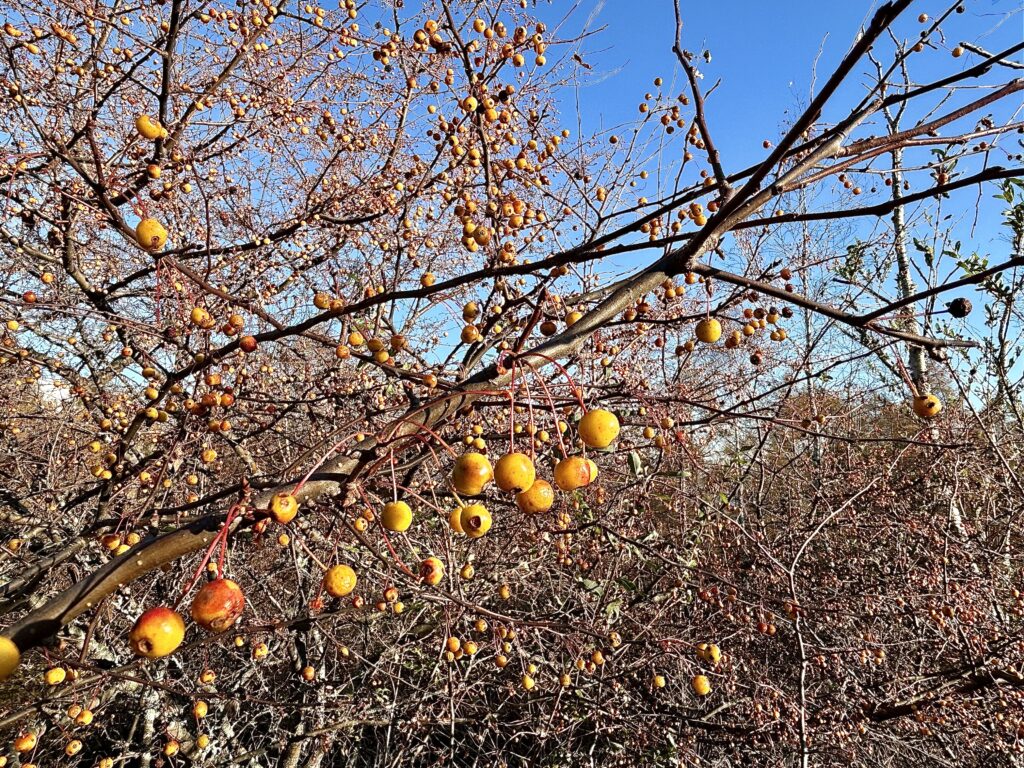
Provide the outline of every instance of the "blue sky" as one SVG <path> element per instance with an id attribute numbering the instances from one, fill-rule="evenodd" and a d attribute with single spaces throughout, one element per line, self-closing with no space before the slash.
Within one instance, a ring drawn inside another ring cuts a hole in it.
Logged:
<path id="1" fill-rule="evenodd" d="M 766 3 L 761 0 L 729 0 L 719 3 L 700 3 L 683 0 L 683 45 L 697 54 L 706 48 L 712 52 L 711 64 L 702 64 L 706 87 L 721 77 L 722 83 L 709 101 L 709 119 L 721 152 L 729 158 L 733 167 L 741 167 L 761 157 L 761 130 L 778 130 L 789 111 L 808 97 L 816 58 L 819 83 L 826 78 L 851 45 L 859 27 L 869 21 L 879 3 L 862 0 L 786 0 L 781 3 Z M 657 75 L 669 82 L 677 67 L 671 50 L 675 33 L 672 0 L 583 0 L 564 30 L 578 32 L 593 13 L 592 28 L 607 27 L 585 44 L 593 82 L 581 94 L 584 115 L 590 128 L 634 117 L 639 100 Z M 964 38 L 993 51 L 1008 47 L 1024 39 L 1024 15 L 1017 0 L 974 0 L 967 3 L 967 12 L 953 16 L 948 24 L 947 50 Z M 976 62 L 968 55 L 953 63 L 947 51 L 929 51 L 914 58 L 912 74 L 923 82 Z M 949 2 L 915 2 L 894 27 L 901 38 L 916 39 L 922 28 L 916 16 L 942 12 Z M 539 14 L 555 23 L 566 11 L 567 2 L 554 2 L 550 8 L 538 5 Z"/>
<path id="2" fill-rule="evenodd" d="M 765 157 L 762 139 L 776 139 L 788 121 L 810 97 L 814 77 L 821 85 L 849 49 L 859 29 L 868 23 L 880 3 L 873 0 L 788 0 L 782 3 L 742 0 L 719 3 L 700 3 L 683 0 L 683 47 L 698 54 L 709 48 L 712 61 L 698 60 L 705 90 L 721 80 L 707 104 L 709 125 L 727 171 L 739 170 Z M 573 6 L 577 8 L 559 31 L 568 38 L 587 26 L 597 32 L 583 44 L 584 58 L 593 68 L 584 73 L 578 96 L 584 133 L 607 129 L 638 117 L 637 106 L 657 76 L 664 78 L 666 94 L 687 90 L 672 51 L 675 32 L 672 0 L 582 0 L 576 2 L 537 3 L 537 12 L 553 30 Z M 977 63 L 979 57 L 969 53 L 955 60 L 949 51 L 963 40 L 993 51 L 1005 49 L 1024 40 L 1024 13 L 1018 0 L 967 0 L 965 13 L 952 15 L 930 39 L 935 47 L 910 57 L 910 74 L 915 83 L 930 82 Z M 964 241 L 964 255 L 976 251 L 996 262 L 1007 258 L 1008 234 L 1002 223 L 1002 203 L 991 198 L 998 190 L 990 184 L 983 189 L 977 226 L 973 226 L 978 199 L 977 187 L 958 192 L 944 205 L 943 213 L 954 212 L 955 236 Z M 865 59 L 844 88 L 833 98 L 823 117 L 825 122 L 841 119 L 864 94 L 871 65 Z M 933 19 L 951 6 L 949 2 L 918 0 L 892 27 L 897 38 L 916 41 L 926 26 L 917 19 L 923 12 Z M 951 98 L 937 115 L 985 95 L 992 84 L 1002 84 L 1024 72 L 997 67 L 981 80 Z M 971 116 L 960 126 L 967 131 L 987 111 L 1004 120 L 1022 108 L 1020 99 L 1008 98 L 996 107 Z M 569 89 L 563 95 L 562 112 L 571 117 L 578 97 Z M 1002 142 L 1011 151 L 1020 151 L 1018 137 L 1008 136 Z M 865 195 L 858 204 L 878 202 L 884 193 Z M 865 133 L 883 133 L 881 124 L 865 125 Z M 878 45 L 881 58 L 892 48 L 890 41 Z M 923 209 L 924 205 L 909 212 L 912 223 Z M 908 114 L 905 125 L 912 124 L 920 112 Z M 877 226 L 875 220 L 863 222 L 862 227 Z M 915 189 L 928 178 L 920 174 Z M 683 117 L 691 117 L 693 108 L 686 108 Z M 923 106 L 934 108 L 937 97 Z M 994 156 L 993 165 L 1006 161 Z"/>

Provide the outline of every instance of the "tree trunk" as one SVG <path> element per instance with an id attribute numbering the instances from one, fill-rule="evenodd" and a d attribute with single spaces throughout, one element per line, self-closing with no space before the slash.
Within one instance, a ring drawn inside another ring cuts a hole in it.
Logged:
<path id="1" fill-rule="evenodd" d="M 894 250 L 897 266 L 897 280 L 898 298 L 902 300 L 912 295 L 915 290 L 910 261 L 907 250 L 907 236 L 904 207 L 898 204 L 892 212 L 892 222 L 894 238 Z M 919 391 L 923 393 L 928 390 L 927 375 L 927 360 L 923 346 L 909 344 L 908 368 L 912 381 Z M 897 149 L 892 152 L 892 199 L 897 202 L 902 199 L 902 149 Z M 916 334 L 920 334 L 920 324 L 917 319 L 915 305 L 911 304 L 906 307 L 907 315 L 903 323 L 904 330 Z"/>

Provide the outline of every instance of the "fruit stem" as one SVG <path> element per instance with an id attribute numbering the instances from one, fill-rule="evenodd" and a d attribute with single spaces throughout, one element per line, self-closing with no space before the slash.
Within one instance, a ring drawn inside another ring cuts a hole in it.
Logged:
<path id="1" fill-rule="evenodd" d="M 919 392 L 913 380 L 910 376 L 901 358 L 897 354 L 896 359 L 897 368 L 909 387 L 913 397 L 920 397 Z"/>
<path id="2" fill-rule="evenodd" d="M 515 432 L 515 412 L 514 397 L 515 387 L 516 363 L 513 361 L 510 373 L 510 381 L 508 389 L 509 403 L 509 422 L 510 420 L 509 446 L 508 453 L 514 452 Z"/>
<path id="3" fill-rule="evenodd" d="M 529 386 L 528 377 L 523 375 L 523 383 L 526 389 L 528 416 L 528 426 L 534 429 L 536 428 L 532 400 L 532 394 Z M 536 452 L 535 443 L 531 435 L 530 446 L 530 454 L 531 460 L 536 460 Z"/>
<path id="4" fill-rule="evenodd" d="M 586 406 L 582 396 L 582 392 L 577 386 L 574 380 L 565 368 L 556 360 L 540 352 L 535 351 L 526 353 L 523 358 L 534 355 L 542 358 L 557 367 L 569 383 L 572 394 L 579 402 L 584 413 L 586 413 Z M 531 368 L 536 374 L 536 369 L 531 365 L 527 363 Z M 526 362 L 524 358 L 523 362 Z"/>
<path id="5" fill-rule="evenodd" d="M 185 586 L 175 601 L 173 607 L 176 611 L 182 601 L 196 584 L 211 558 L 216 548 L 221 544 L 221 549 L 218 561 L 218 577 L 222 576 L 223 570 L 224 550 L 226 550 L 227 539 L 231 524 L 240 509 L 240 503 L 235 503 L 228 511 L 224 525 L 211 542 L 203 558 L 189 582 Z"/>
<path id="6" fill-rule="evenodd" d="M 561 430 L 559 427 L 558 413 L 549 389 L 542 377 L 538 375 L 536 370 L 532 364 L 524 360 L 524 363 L 530 367 L 544 391 L 546 399 L 548 400 L 554 421 L 554 429 L 558 437 L 560 449 L 564 459 L 567 455 Z M 580 400 L 582 406 L 582 398 Z"/>
<path id="7" fill-rule="evenodd" d="M 397 495 L 398 487 L 395 466 L 395 456 L 394 451 L 392 448 L 389 458 L 390 472 L 392 484 L 392 500 L 397 502 L 398 498 Z"/>
<path id="8" fill-rule="evenodd" d="M 398 420 L 400 422 L 408 422 L 427 433 L 438 441 L 452 457 L 457 457 L 458 455 L 450 445 L 435 431 L 426 425 L 411 421 L 409 417 L 403 417 Z M 421 439 L 420 436 L 414 436 L 418 439 Z"/>

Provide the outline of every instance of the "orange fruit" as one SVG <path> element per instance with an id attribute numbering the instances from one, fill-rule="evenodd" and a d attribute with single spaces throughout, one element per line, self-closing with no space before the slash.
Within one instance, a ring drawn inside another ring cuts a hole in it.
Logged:
<path id="1" fill-rule="evenodd" d="M 473 496 L 480 494 L 493 478 L 494 474 L 492 467 L 488 459 L 480 453 L 468 452 L 458 457 L 453 470 L 452 480 L 456 490 L 460 495 Z"/>
<path id="2" fill-rule="evenodd" d="M 139 617 L 129 634 L 130 646 L 137 655 L 149 658 L 160 658 L 170 654 L 179 647 L 185 636 L 185 625 L 181 615 L 166 606 L 158 606 L 148 610 Z"/>
<path id="3" fill-rule="evenodd" d="M 354 570 L 349 566 L 345 564 L 340 564 L 332 566 L 328 569 L 324 577 L 323 582 L 325 590 L 333 597 L 338 598 L 347 596 L 354 590 L 357 583 L 357 576 Z"/>
<path id="4" fill-rule="evenodd" d="M 587 486 L 591 481 L 591 470 L 585 458 L 578 456 L 570 456 L 558 462 L 554 470 L 554 477 L 556 485 L 561 489 L 567 491 Z"/>
<path id="5" fill-rule="evenodd" d="M 914 397 L 913 404 L 914 413 L 920 418 L 929 420 L 935 418 L 943 408 L 940 398 L 932 394 L 925 394 Z"/>
<path id="6" fill-rule="evenodd" d="M 579 433 L 585 444 L 591 448 L 606 448 L 615 440 L 619 433 L 620 427 L 618 419 L 612 412 L 602 409 L 594 409 L 589 411 L 584 415 L 579 424 Z"/>
<path id="7" fill-rule="evenodd" d="M 516 502 L 519 509 L 527 514 L 539 514 L 548 511 L 554 503 L 554 490 L 549 482 L 538 478 L 529 488 L 516 496 Z"/>
<path id="8" fill-rule="evenodd" d="M 525 453 L 515 452 L 502 456 L 494 466 L 494 481 L 502 491 L 518 493 L 531 487 L 535 481 L 536 473 L 533 461 Z"/>
<path id="9" fill-rule="evenodd" d="M 410 506 L 405 501 L 394 501 L 386 504 L 381 515 L 381 523 L 385 529 L 395 532 L 405 532 L 411 525 L 413 514 Z"/>

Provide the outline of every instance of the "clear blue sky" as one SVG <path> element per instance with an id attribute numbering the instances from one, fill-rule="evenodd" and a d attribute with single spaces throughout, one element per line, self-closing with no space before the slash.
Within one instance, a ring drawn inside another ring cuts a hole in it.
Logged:
<path id="1" fill-rule="evenodd" d="M 880 3 L 867 0 L 788 0 L 777 4 L 756 0 L 730 0 L 714 3 L 683 0 L 683 47 L 698 53 L 708 48 L 713 55 L 710 64 L 701 63 L 707 88 L 721 77 L 722 83 L 709 102 L 710 121 L 721 151 L 735 169 L 761 157 L 761 131 L 782 126 L 787 111 L 808 98 L 816 57 L 819 84 L 827 77 L 851 45 L 859 27 L 867 22 Z M 586 60 L 594 66 L 580 98 L 587 124 L 592 128 L 635 117 L 637 104 L 656 76 L 662 76 L 668 85 L 675 72 L 678 87 L 682 85 L 672 51 L 675 30 L 672 0 L 580 0 L 579 9 L 564 27 L 566 33 L 577 33 L 594 13 L 591 28 L 606 27 L 585 44 Z M 962 38 L 992 50 L 1004 49 L 1024 39 L 1024 15 L 1017 0 L 966 0 L 967 12 L 950 18 L 946 49 L 952 48 Z M 950 73 L 953 67 L 968 67 L 978 60 L 968 54 L 952 64 L 947 50 L 930 51 L 914 58 L 912 74 L 922 81 Z M 923 12 L 933 16 L 948 7 L 949 2 L 915 2 L 894 27 L 899 37 L 915 40 L 922 28 L 916 17 Z M 556 0 L 550 7 L 538 4 L 540 14 L 554 23 L 564 15 L 571 3 Z"/>

